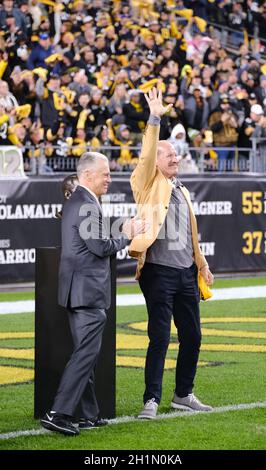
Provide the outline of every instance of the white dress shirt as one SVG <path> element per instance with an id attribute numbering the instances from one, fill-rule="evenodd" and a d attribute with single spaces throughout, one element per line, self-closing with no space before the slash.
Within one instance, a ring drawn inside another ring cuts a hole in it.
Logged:
<path id="1" fill-rule="evenodd" d="M 79 186 L 80 186 L 88 191 L 96 200 L 96 201 L 100 208 L 101 208 L 101 206 L 98 198 L 92 190 L 87 187 L 83 185 L 79 184 Z"/>

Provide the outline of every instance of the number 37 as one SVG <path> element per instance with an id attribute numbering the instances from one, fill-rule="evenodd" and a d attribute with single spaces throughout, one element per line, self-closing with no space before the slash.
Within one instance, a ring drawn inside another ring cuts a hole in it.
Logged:
<path id="1" fill-rule="evenodd" d="M 245 240 L 246 244 L 242 249 L 243 253 L 245 254 L 249 254 L 253 253 L 256 254 L 260 254 L 261 252 L 261 246 L 262 242 L 263 232 L 259 231 L 256 231 L 252 232 L 244 232 L 242 236 L 243 239 Z"/>

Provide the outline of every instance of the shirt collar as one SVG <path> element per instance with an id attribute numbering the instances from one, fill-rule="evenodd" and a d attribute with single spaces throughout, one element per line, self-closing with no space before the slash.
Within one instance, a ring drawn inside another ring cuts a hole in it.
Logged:
<path id="1" fill-rule="evenodd" d="M 98 198 L 92 190 L 87 187 L 83 185 L 79 184 L 79 186 L 85 189 L 94 197 L 96 201 L 99 206 L 100 207 L 101 207 L 100 202 Z"/>
<path id="2" fill-rule="evenodd" d="M 178 188 L 182 186 L 183 186 L 183 185 L 180 180 L 176 177 L 172 177 L 170 180 L 172 184 L 172 185 L 174 188 Z"/>

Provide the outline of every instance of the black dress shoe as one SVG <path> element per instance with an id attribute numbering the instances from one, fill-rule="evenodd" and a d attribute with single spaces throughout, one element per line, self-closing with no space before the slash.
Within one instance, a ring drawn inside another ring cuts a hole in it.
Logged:
<path id="1" fill-rule="evenodd" d="M 80 419 L 79 424 L 79 428 L 82 429 L 93 429 L 104 426 L 108 424 L 107 420 L 106 420 L 99 418 L 95 420 L 85 419 Z"/>
<path id="2" fill-rule="evenodd" d="M 78 427 L 75 427 L 70 420 L 70 418 L 67 418 L 63 415 L 56 413 L 47 412 L 44 417 L 40 420 L 42 426 L 48 430 L 57 432 L 70 436 L 78 435 L 79 431 Z"/>

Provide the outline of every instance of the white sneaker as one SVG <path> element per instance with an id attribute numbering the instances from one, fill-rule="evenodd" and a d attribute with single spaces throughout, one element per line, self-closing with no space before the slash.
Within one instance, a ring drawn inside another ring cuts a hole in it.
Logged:
<path id="1" fill-rule="evenodd" d="M 174 392 L 174 396 L 171 403 L 171 407 L 177 409 L 187 410 L 192 411 L 212 411 L 213 409 L 211 406 L 202 404 L 198 398 L 193 394 L 192 393 L 187 396 L 188 397 L 182 397 L 184 398 L 178 397 Z"/>
<path id="2" fill-rule="evenodd" d="M 156 417 L 158 406 L 154 397 L 146 402 L 143 409 L 139 415 L 138 416 L 139 419 L 155 419 Z"/>

